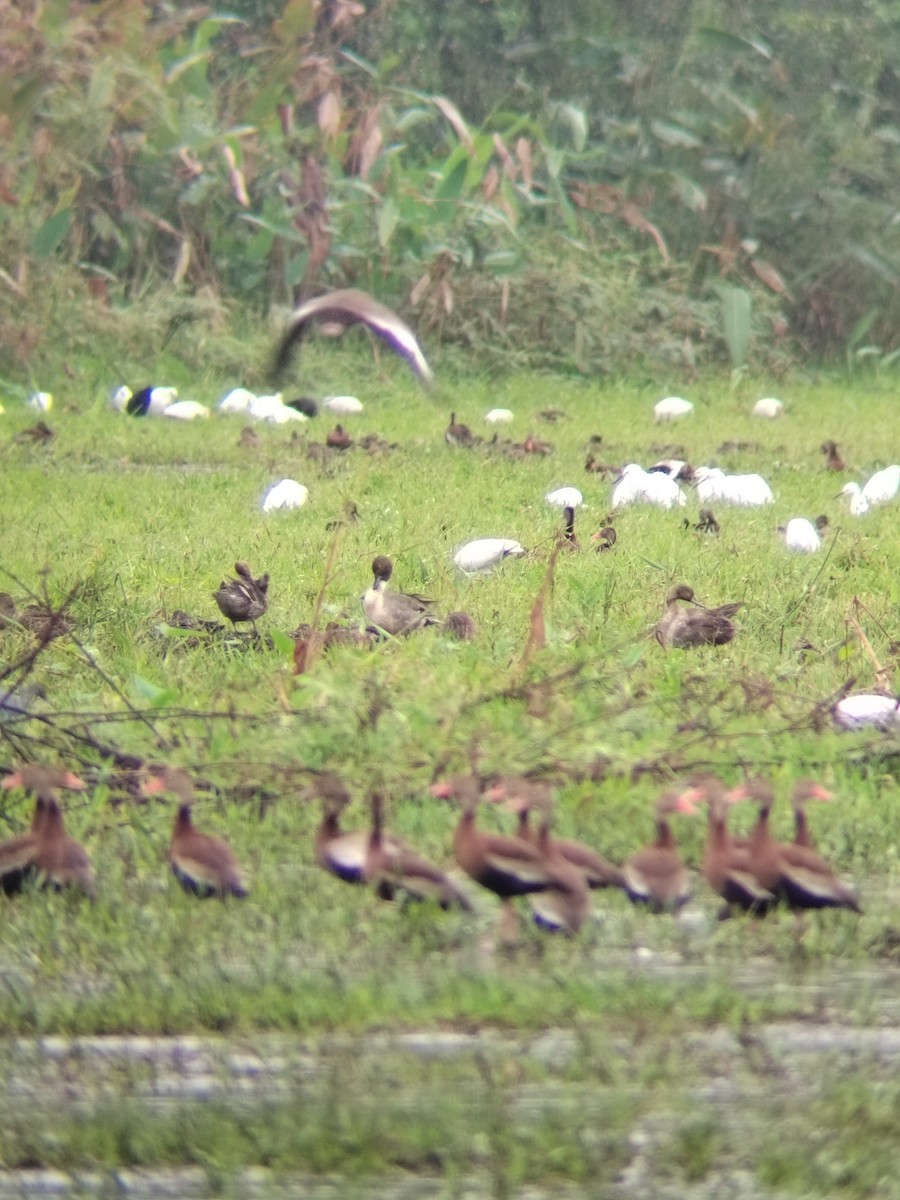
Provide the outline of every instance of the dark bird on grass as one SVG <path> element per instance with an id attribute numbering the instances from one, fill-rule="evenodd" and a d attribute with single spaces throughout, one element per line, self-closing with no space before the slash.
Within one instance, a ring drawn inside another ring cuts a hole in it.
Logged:
<path id="1" fill-rule="evenodd" d="M 272 374 L 276 380 L 287 368 L 295 350 L 314 321 L 322 322 L 323 326 L 341 333 L 354 324 L 362 324 L 371 332 L 387 342 L 391 349 L 405 360 L 422 382 L 428 384 L 433 380 L 433 374 L 411 329 L 397 314 L 365 292 L 357 289 L 342 289 L 304 301 L 291 314 L 276 351 Z"/>
<path id="2" fill-rule="evenodd" d="M 13 441 L 18 442 L 31 441 L 37 443 L 47 442 L 51 440 L 56 436 L 54 431 L 42 420 L 35 425 L 22 431 L 14 437 Z"/>
<path id="3" fill-rule="evenodd" d="M 502 903 L 501 936 L 507 942 L 515 939 L 516 923 L 511 903 L 514 897 L 547 890 L 561 877 L 538 847 L 517 837 L 483 832 L 476 827 L 476 814 L 480 796 L 477 780 L 473 776 L 459 775 L 449 780 L 436 783 L 429 788 L 430 794 L 438 798 L 454 800 L 461 805 L 462 811 L 454 836 L 454 852 L 459 866 L 478 884 L 498 896 Z"/>
<path id="4" fill-rule="evenodd" d="M 384 900 L 407 899 L 414 901 L 435 900 L 444 911 L 456 907 L 468 912 L 473 908 L 467 896 L 436 866 L 411 849 L 399 846 L 383 828 L 384 802 L 380 793 L 374 793 L 371 799 L 372 813 L 372 826 L 368 839 L 363 867 L 363 881 L 373 887 L 379 897 Z"/>
<path id="5" fill-rule="evenodd" d="M 59 890 L 71 887 L 79 888 L 93 899 L 95 895 L 95 873 L 86 850 L 81 843 L 66 833 L 61 808 L 54 794 L 46 798 L 43 818 L 40 822 L 38 837 L 38 851 L 34 863 L 36 873 L 46 886 Z"/>
<path id="6" fill-rule="evenodd" d="M 61 611 L 55 609 L 50 605 L 39 603 L 33 603 L 26 606 L 18 615 L 18 621 L 21 626 L 33 633 L 43 643 L 65 635 L 72 631 L 75 623 Z"/>
<path id="7" fill-rule="evenodd" d="M 22 787 L 35 795 L 35 806 L 29 831 L 0 843 L 0 891 L 8 895 L 19 892 L 28 878 L 35 875 L 49 798 L 55 800 L 57 788 L 83 789 L 85 785 L 82 780 L 67 770 L 43 767 L 33 764 L 25 764 L 5 776 L 1 785 L 6 789 Z"/>
<path id="8" fill-rule="evenodd" d="M 553 814 L 553 802 L 549 787 L 541 785 L 531 791 L 527 804 L 540 813 L 540 824 L 533 842 L 542 855 L 545 866 L 549 868 L 550 884 L 546 889 L 528 896 L 535 923 L 541 928 L 552 932 L 577 933 L 591 912 L 591 902 L 586 874 L 562 849 L 559 842 L 550 836 Z"/>
<path id="9" fill-rule="evenodd" d="M 320 798 L 323 803 L 322 818 L 315 835 L 315 856 L 319 866 L 345 883 L 362 884 L 366 882 L 365 869 L 371 834 L 366 830 L 343 831 L 340 827 L 340 816 L 350 802 L 350 794 L 340 777 L 331 772 L 322 772 L 308 789 L 308 795 Z M 391 833 L 382 832 L 382 842 L 389 853 L 414 853 L 408 843 Z"/>
<path id="10" fill-rule="evenodd" d="M 309 418 L 313 418 L 317 416 L 319 411 L 319 407 L 318 403 L 315 399 L 308 397 L 300 397 L 290 400 L 284 401 L 286 406 L 294 409 Z"/>
<path id="11" fill-rule="evenodd" d="M 697 532 L 705 533 L 720 534 L 720 526 L 712 510 L 708 507 L 704 507 L 699 510 L 699 518 L 697 522 L 693 527 Z"/>
<path id="12" fill-rule="evenodd" d="M 379 555 L 372 561 L 373 584 L 362 596 L 362 606 L 368 624 L 394 636 L 409 633 L 422 627 L 439 623 L 432 614 L 434 602 L 419 595 L 387 591 L 387 585 L 393 570 L 392 562 L 387 556 Z"/>
<path id="13" fill-rule="evenodd" d="M 708 831 L 702 866 L 702 873 L 708 884 L 725 903 L 718 915 L 720 920 L 730 919 L 735 908 L 757 917 L 765 916 L 776 904 L 776 896 L 761 884 L 754 873 L 747 839 L 733 839 L 727 827 L 727 815 L 730 803 L 723 784 L 718 778 L 710 775 L 681 794 L 690 802 L 704 802 L 708 804 Z"/>
<path id="14" fill-rule="evenodd" d="M 665 613 L 655 628 L 655 637 L 663 647 L 689 648 L 707 644 L 720 645 L 728 643 L 734 638 L 736 629 L 731 619 L 742 606 L 743 602 L 730 603 L 711 609 L 706 608 L 696 601 L 692 587 L 679 583 L 667 593 Z M 696 606 L 690 609 L 679 607 L 679 600 Z"/>
<path id="15" fill-rule="evenodd" d="M 805 845 L 779 843 L 772 837 L 769 826 L 769 817 L 774 798 L 771 786 L 765 780 L 753 779 L 733 790 L 728 796 L 732 801 L 753 800 L 759 804 L 759 817 L 747 843 L 753 871 L 760 884 L 780 899 L 795 913 L 821 908 L 846 908 L 858 913 L 862 911 L 855 891 L 837 877 L 830 865 L 814 850 Z M 804 805 L 807 798 L 819 798 L 824 789 L 812 784 L 794 795 L 794 804 Z"/>
<path id="16" fill-rule="evenodd" d="M 329 448 L 341 451 L 349 449 L 354 443 L 347 432 L 339 422 L 326 436 L 326 444 Z"/>
<path id="17" fill-rule="evenodd" d="M 462 641 L 474 640 L 477 636 L 478 631 L 476 622 L 469 614 L 463 611 L 454 611 L 447 616 L 443 624 L 444 630 L 457 640 Z"/>
<path id="18" fill-rule="evenodd" d="M 611 550 L 614 546 L 617 540 L 617 536 L 615 528 L 611 526 L 605 526 L 591 536 L 591 542 L 596 544 L 595 548 L 597 552 L 602 552 Z"/>
<path id="19" fill-rule="evenodd" d="M 269 575 L 265 574 L 257 579 L 254 578 L 247 564 L 239 561 L 235 563 L 236 579 L 222 581 L 216 591 L 212 594 L 222 614 L 235 626 L 239 622 L 251 622 L 256 633 L 255 621 L 267 611 L 268 599 Z"/>
<path id="20" fill-rule="evenodd" d="M 677 844 L 668 819 L 672 812 L 691 814 L 697 812 L 690 798 L 675 792 L 665 792 L 658 800 L 655 811 L 657 837 L 652 843 L 628 858 L 622 866 L 626 894 L 633 903 L 647 905 L 652 913 L 677 912 L 691 897 L 690 876 L 678 853 Z"/>
<path id="21" fill-rule="evenodd" d="M 242 429 L 238 443 L 239 447 L 246 449 L 256 449 L 261 443 L 261 439 L 258 433 L 251 426 L 247 426 Z"/>
<path id="22" fill-rule="evenodd" d="M 492 801 L 505 800 L 506 806 L 518 816 L 517 837 L 536 845 L 539 835 L 529 823 L 530 812 L 545 805 L 549 790 L 546 784 L 533 781 L 521 776 L 506 776 L 490 789 L 488 796 Z M 609 887 L 624 888 L 625 884 L 623 872 L 591 847 L 577 840 L 554 838 L 553 843 L 556 850 L 572 865 L 582 872 L 589 888 L 596 889 Z"/>
<path id="23" fill-rule="evenodd" d="M 825 440 L 821 446 L 821 450 L 824 455 L 826 460 L 825 465 L 826 469 L 831 471 L 840 472 L 846 470 L 846 465 L 840 454 L 837 444 L 832 440 Z"/>
<path id="24" fill-rule="evenodd" d="M 444 440 L 448 445 L 460 448 L 470 448 L 475 444 L 476 439 L 471 430 L 467 425 L 456 420 L 456 413 L 453 412 L 444 434 Z"/>
<path id="25" fill-rule="evenodd" d="M 173 873 L 185 892 L 200 898 L 223 897 L 228 895 L 244 899 L 249 893 L 235 855 L 224 839 L 202 833 L 194 826 L 192 818 L 193 787 L 189 774 L 180 768 L 168 766 L 152 774 L 143 785 L 144 794 L 151 795 L 166 791 L 173 793 L 179 801 L 170 844 L 169 861 Z"/>
<path id="26" fill-rule="evenodd" d="M 580 548 L 580 544 L 574 530 L 575 518 L 575 509 L 571 506 L 566 506 L 563 511 L 564 521 L 564 525 L 562 533 L 563 546 L 571 551 L 578 551 Z"/>
<path id="27" fill-rule="evenodd" d="M 552 454 L 554 449 L 552 444 L 536 438 L 530 433 L 521 444 L 521 449 L 524 454 L 534 454 L 546 456 Z"/>
<path id="28" fill-rule="evenodd" d="M 553 423 L 566 418 L 566 414 L 562 409 L 551 407 L 538 412 L 538 417 L 546 422 Z"/>

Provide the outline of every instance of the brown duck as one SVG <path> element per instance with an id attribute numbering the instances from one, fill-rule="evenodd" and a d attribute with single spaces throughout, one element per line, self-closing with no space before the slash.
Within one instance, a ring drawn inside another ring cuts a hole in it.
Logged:
<path id="1" fill-rule="evenodd" d="M 315 836 L 315 857 L 320 867 L 344 882 L 354 884 L 364 884 L 366 861 L 371 834 L 366 830 L 343 831 L 340 826 L 340 815 L 350 802 L 350 794 L 340 778 L 332 772 L 323 772 L 310 787 L 309 794 L 322 798 L 323 814 Z M 393 834 L 381 832 L 381 840 L 389 853 L 413 852 L 407 842 Z"/>
<path id="2" fill-rule="evenodd" d="M 326 436 L 326 445 L 330 448 L 342 451 L 351 448 L 353 444 L 352 440 L 347 432 L 339 422 Z"/>
<path id="3" fill-rule="evenodd" d="M 825 466 L 827 470 L 838 472 L 846 470 L 846 465 L 840 454 L 837 444 L 832 440 L 827 440 L 822 443 L 821 450 L 826 459 Z"/>
<path id="4" fill-rule="evenodd" d="M 526 818 L 529 809 L 537 809 L 541 815 L 540 825 L 535 835 L 528 829 L 528 839 L 540 852 L 553 874 L 552 885 L 545 890 L 532 894 L 529 899 L 535 923 L 541 928 L 554 932 L 576 933 L 590 914 L 591 906 L 586 873 L 572 862 L 564 852 L 559 842 L 549 836 L 554 812 L 550 789 L 543 784 L 532 784 L 529 795 L 512 799 L 512 808 L 517 812 L 524 803 Z"/>
<path id="5" fill-rule="evenodd" d="M 93 899 L 95 895 L 95 874 L 86 851 L 80 842 L 66 834 L 61 810 L 56 795 L 50 795 L 45 798 L 44 814 L 40 824 L 38 836 L 38 852 L 34 861 L 35 870 L 45 885 L 58 890 L 71 887 L 79 888 Z"/>
<path id="6" fill-rule="evenodd" d="M 413 851 L 402 847 L 384 831 L 383 822 L 384 802 L 380 792 L 372 795 L 372 826 L 366 849 L 363 868 L 363 882 L 373 886 L 378 896 L 386 900 L 392 900 L 400 896 L 414 901 L 435 900 L 444 911 L 454 907 L 471 912 L 472 906 L 468 898 L 440 869 Z"/>
<path id="7" fill-rule="evenodd" d="M 727 828 L 727 814 L 730 802 L 723 784 L 716 778 L 712 777 L 682 793 L 691 803 L 702 801 L 707 803 L 709 811 L 707 840 L 702 865 L 702 874 L 714 892 L 726 902 L 719 914 L 719 920 L 729 919 L 736 908 L 756 916 L 763 916 L 776 904 L 776 897 L 759 882 L 753 872 L 749 849 L 745 839 L 738 841 L 732 838 Z"/>
<path id="8" fill-rule="evenodd" d="M 433 797 L 455 800 L 461 804 L 462 812 L 454 834 L 454 851 L 458 864 L 476 883 L 498 896 L 502 903 L 501 934 L 505 941 L 515 940 L 515 914 L 510 903 L 515 897 L 545 890 L 553 885 L 554 871 L 539 848 L 519 838 L 483 832 L 476 827 L 476 814 L 480 796 L 477 782 L 473 776 L 459 775 L 450 780 L 433 784 L 429 790 Z"/>
<path id="9" fill-rule="evenodd" d="M 505 799 L 509 808 L 518 815 L 519 822 L 516 834 L 524 841 L 537 845 L 538 833 L 530 826 L 529 816 L 532 809 L 541 807 L 543 793 L 547 792 L 546 785 L 528 780 L 520 776 L 508 776 L 492 788 L 488 794 L 491 800 Z M 585 843 L 571 839 L 553 838 L 553 844 L 556 850 L 568 862 L 582 872 L 589 888 L 596 889 L 610 887 L 625 888 L 625 881 L 622 871 Z"/>
<path id="10" fill-rule="evenodd" d="M 797 913 L 809 909 L 826 908 L 846 908 L 858 913 L 861 909 L 856 893 L 838 878 L 828 863 L 812 849 L 804 845 L 779 843 L 770 835 L 769 818 L 774 799 L 771 785 L 766 780 L 756 779 L 747 782 L 730 793 L 730 798 L 735 801 L 747 799 L 756 801 L 759 806 L 759 817 L 749 840 L 749 851 L 753 870 L 759 882 Z M 804 805 L 807 797 L 801 793 L 799 804 Z"/>
<path id="11" fill-rule="evenodd" d="M 730 603 L 710 609 L 699 604 L 691 587 L 685 584 L 678 584 L 667 593 L 665 612 L 655 628 L 655 637 L 663 647 L 687 648 L 710 644 L 721 645 L 730 642 L 735 635 L 736 629 L 731 619 L 742 606 L 743 602 Z M 678 606 L 680 600 L 695 606 L 689 609 Z"/>
<path id="12" fill-rule="evenodd" d="M 476 440 L 470 428 L 463 423 L 457 422 L 455 411 L 451 416 L 448 426 L 445 431 L 444 438 L 447 444 L 459 448 L 472 448 Z"/>
<path id="13" fill-rule="evenodd" d="M 60 788 L 82 789 L 86 785 L 70 771 L 25 764 L 4 777 L 2 785 L 6 790 L 21 786 L 35 795 L 35 806 L 29 831 L 0 842 L 0 890 L 10 896 L 20 891 L 27 879 L 35 875 L 45 823 L 48 799 L 55 798 L 55 789 Z"/>
<path id="14" fill-rule="evenodd" d="M 232 850 L 224 839 L 200 832 L 193 824 L 192 815 L 193 786 L 188 773 L 179 768 L 167 767 L 150 777 L 144 785 L 144 794 L 154 794 L 164 791 L 172 792 L 179 801 L 170 844 L 169 861 L 173 873 L 185 892 L 200 898 L 232 896 L 242 899 L 249 894 L 240 867 Z"/>
<path id="15" fill-rule="evenodd" d="M 235 625 L 239 622 L 250 621 L 256 631 L 255 621 L 267 611 L 269 579 L 268 573 L 255 580 L 246 562 L 235 562 L 236 579 L 223 580 L 213 596 L 222 614 Z"/>
<path id="16" fill-rule="evenodd" d="M 697 811 L 688 797 L 673 791 L 663 793 L 657 802 L 655 812 L 657 836 L 654 842 L 629 857 L 622 866 L 626 894 L 632 903 L 647 905 L 652 913 L 677 912 L 691 897 L 690 875 L 678 853 L 677 844 L 668 819 L 672 812 L 692 814 Z"/>

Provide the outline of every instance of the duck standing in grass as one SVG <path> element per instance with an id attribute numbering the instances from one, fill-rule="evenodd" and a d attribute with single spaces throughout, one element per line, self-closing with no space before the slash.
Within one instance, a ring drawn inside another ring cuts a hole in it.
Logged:
<path id="1" fill-rule="evenodd" d="M 242 899 L 249 894 L 240 867 L 232 850 L 224 839 L 202 833 L 194 826 L 192 817 L 193 786 L 188 773 L 179 768 L 168 766 L 153 774 L 144 784 L 144 793 L 150 795 L 165 791 L 173 792 L 179 802 L 170 842 L 169 861 L 173 873 L 185 892 L 200 898 L 232 896 Z"/>
<path id="2" fill-rule="evenodd" d="M 23 787 L 35 795 L 35 806 L 29 831 L 0 843 L 0 891 L 9 896 L 19 892 L 28 878 L 36 874 L 38 859 L 42 848 L 48 800 L 56 800 L 56 788 L 83 789 L 85 785 L 82 780 L 67 770 L 39 766 L 35 764 L 25 764 L 5 776 L 2 783 L 4 789 Z"/>
<path id="3" fill-rule="evenodd" d="M 702 874 L 713 891 L 725 902 L 718 915 L 720 920 L 728 920 L 736 908 L 757 917 L 765 916 L 776 903 L 776 897 L 758 881 L 753 870 L 747 839 L 734 840 L 727 827 L 727 815 L 730 803 L 725 787 L 717 777 L 709 777 L 681 793 L 692 803 L 698 801 L 708 803 L 708 831 L 702 866 Z"/>
<path id="4" fill-rule="evenodd" d="M 502 941 L 508 944 L 516 940 L 516 920 L 512 902 L 515 897 L 546 890 L 554 885 L 555 872 L 539 848 L 516 837 L 482 832 L 476 825 L 476 814 L 480 796 L 478 784 L 474 776 L 460 775 L 449 780 L 436 783 L 428 790 L 433 797 L 458 801 L 462 810 L 454 835 L 454 852 L 459 865 L 476 883 L 495 894 L 502 903 L 500 931 Z"/>
<path id="5" fill-rule="evenodd" d="M 366 883 L 366 862 L 372 834 L 365 830 L 346 831 L 341 829 L 340 816 L 351 800 L 350 794 L 340 777 L 332 772 L 322 772 L 308 790 L 307 795 L 320 798 L 323 803 L 322 818 L 315 834 L 315 857 L 320 867 L 343 882 L 360 885 Z M 385 852 L 392 856 L 401 853 L 414 853 L 407 842 L 393 834 L 380 829 L 379 837 Z"/>
<path id="6" fill-rule="evenodd" d="M 775 895 L 798 915 L 808 909 L 827 908 L 846 908 L 858 913 L 862 911 L 855 891 L 840 880 L 826 861 L 812 849 L 804 845 L 779 843 L 772 837 L 769 826 L 769 817 L 773 801 L 773 791 L 768 782 L 761 779 L 753 779 L 733 790 L 728 796 L 733 802 L 749 799 L 759 804 L 759 817 L 749 839 L 749 851 L 753 871 L 760 884 Z M 795 792 L 794 803 L 802 806 L 808 798 L 814 798 L 824 791 L 816 784 Z"/>
<path id="7" fill-rule="evenodd" d="M 444 440 L 448 445 L 459 448 L 472 448 L 475 444 L 476 440 L 471 430 L 467 425 L 456 420 L 456 413 L 453 412 L 444 434 Z"/>
<path id="8" fill-rule="evenodd" d="M 435 900 L 444 911 L 456 907 L 464 911 L 472 911 L 472 905 L 466 896 L 439 868 L 417 853 L 398 844 L 396 839 L 385 833 L 383 823 L 384 803 L 382 795 L 376 792 L 371 798 L 372 822 L 363 864 L 363 881 L 374 887 L 376 893 L 381 899 L 392 900 L 399 896 L 415 901 Z"/>
<path id="9" fill-rule="evenodd" d="M 655 628 L 655 636 L 662 647 L 689 648 L 707 644 L 718 645 L 726 644 L 734 638 L 736 629 L 731 619 L 744 603 L 736 602 L 709 609 L 699 604 L 691 587 L 685 584 L 678 584 L 667 593 L 665 613 Z M 687 609 L 678 606 L 681 600 L 696 607 Z"/>
<path id="10" fill-rule="evenodd" d="M 387 584 L 393 572 L 392 562 L 387 556 L 379 555 L 372 561 L 373 584 L 362 596 L 362 604 L 367 623 L 393 636 L 410 633 L 425 626 L 440 624 L 432 614 L 434 602 L 419 595 L 387 591 Z"/>
<path id="11" fill-rule="evenodd" d="M 669 822 L 669 816 L 674 812 L 693 814 L 697 811 L 689 797 L 674 791 L 667 791 L 658 799 L 655 809 L 657 839 L 628 858 L 622 865 L 626 893 L 632 903 L 646 905 L 652 913 L 676 912 L 687 903 L 692 894 L 690 876 L 678 853 L 677 844 Z"/>
<path id="12" fill-rule="evenodd" d="M 238 622 L 250 621 L 256 634 L 255 621 L 268 610 L 268 599 L 269 575 L 265 574 L 257 579 L 254 578 L 247 564 L 239 561 L 234 564 L 237 578 L 230 580 L 223 580 L 213 595 L 221 612 L 235 627 Z"/>

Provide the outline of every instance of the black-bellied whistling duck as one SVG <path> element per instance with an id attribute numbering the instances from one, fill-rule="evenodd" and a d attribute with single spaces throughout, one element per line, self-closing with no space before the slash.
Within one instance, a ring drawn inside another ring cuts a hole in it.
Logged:
<path id="1" fill-rule="evenodd" d="M 434 602 L 419 595 L 387 591 L 387 585 L 393 570 L 392 562 L 387 556 L 379 555 L 372 561 L 373 583 L 361 598 L 366 619 L 369 624 L 394 636 L 409 633 L 424 626 L 438 624 L 431 612 Z"/>
<path id="2" fill-rule="evenodd" d="M 734 840 L 727 829 L 728 798 L 723 784 L 716 778 L 709 778 L 682 793 L 692 802 L 704 801 L 709 805 L 708 833 L 702 866 L 702 873 L 708 884 L 726 903 L 719 913 L 719 920 L 729 919 L 735 907 L 757 916 L 764 916 L 776 902 L 775 896 L 759 883 L 752 869 L 750 854 L 746 839 Z"/>
<path id="3" fill-rule="evenodd" d="M 69 887 L 78 887 L 93 899 L 95 895 L 95 874 L 86 850 L 77 840 L 66 834 L 61 810 L 55 795 L 45 797 L 44 813 L 38 835 L 38 852 L 34 861 L 35 870 L 45 885 L 59 890 Z"/>
<path id="4" fill-rule="evenodd" d="M 561 851 L 558 842 L 550 837 L 553 812 L 552 796 L 548 787 L 540 786 L 537 792 L 532 792 L 528 805 L 539 810 L 541 819 L 534 843 L 543 856 L 545 863 L 551 870 L 551 885 L 547 889 L 530 895 L 529 899 L 535 922 L 539 927 L 552 931 L 576 933 L 590 914 L 591 906 L 588 884 L 584 872 L 570 862 Z"/>
<path id="5" fill-rule="evenodd" d="M 862 912 L 855 891 L 840 880 L 826 861 L 809 847 L 795 844 L 784 845 L 773 839 L 769 826 L 769 817 L 774 798 L 770 783 L 761 779 L 753 779 L 733 790 L 729 797 L 735 801 L 749 799 L 759 804 L 759 817 L 750 837 L 749 852 L 753 871 L 759 882 L 797 913 L 808 909 L 827 908 L 846 908 L 856 912 Z M 799 804 L 806 803 L 802 796 Z"/>
<path id="6" fill-rule="evenodd" d="M 505 941 L 515 940 L 515 915 L 510 903 L 515 897 L 545 890 L 552 885 L 553 871 L 537 847 L 516 837 L 482 832 L 476 826 L 476 812 L 480 797 L 477 781 L 470 775 L 459 775 L 450 780 L 434 784 L 429 789 L 431 796 L 459 801 L 463 809 L 454 834 L 454 851 L 458 864 L 474 881 L 499 897 L 502 903 L 501 934 Z"/>
<path id="7" fill-rule="evenodd" d="M 236 562 L 234 566 L 238 578 L 230 580 L 223 580 L 213 595 L 222 614 L 235 625 L 239 622 L 251 622 L 255 631 L 255 621 L 268 610 L 268 599 L 269 575 L 265 574 L 255 580 L 246 562 Z"/>
<path id="8" fill-rule="evenodd" d="M 415 901 L 434 899 L 445 911 L 455 906 L 471 912 L 472 906 L 468 898 L 440 869 L 418 854 L 401 846 L 385 834 L 383 826 L 384 801 L 381 793 L 374 793 L 371 799 L 372 809 L 372 827 L 368 840 L 363 868 L 363 881 L 373 886 L 378 897 L 392 901 L 399 893 Z"/>
<path id="9" fill-rule="evenodd" d="M 671 589 L 666 596 L 666 609 L 655 630 L 655 637 L 663 647 L 689 648 L 707 644 L 721 645 L 732 641 L 736 631 L 731 618 L 742 606 L 742 602 L 731 603 L 711 609 L 705 608 L 696 601 L 692 587 L 680 583 Z M 697 607 L 689 609 L 680 608 L 678 601 L 684 601 Z"/>
<path id="10" fill-rule="evenodd" d="M 629 857 L 622 866 L 626 894 L 633 903 L 647 905 L 652 913 L 676 912 L 691 898 L 691 877 L 677 851 L 677 844 L 668 819 L 672 812 L 691 814 L 697 812 L 690 799 L 674 791 L 664 792 L 657 802 L 655 810 L 657 836 L 654 842 Z"/>
<path id="11" fill-rule="evenodd" d="M 29 831 L 0 842 L 0 889 L 4 894 L 11 895 L 21 890 L 27 878 L 35 874 L 41 838 L 46 817 L 46 803 L 48 798 L 55 797 L 55 788 L 81 789 L 85 786 L 82 780 L 67 770 L 43 767 L 33 764 L 25 764 L 5 776 L 1 784 L 6 790 L 21 786 L 35 794 L 35 806 Z"/>
<path id="12" fill-rule="evenodd" d="M 350 802 L 350 794 L 340 778 L 332 772 L 322 772 L 309 789 L 310 794 L 320 797 L 323 802 L 323 815 L 315 836 L 315 854 L 318 865 L 345 883 L 362 884 L 366 882 L 364 873 L 370 835 L 368 830 L 341 831 L 340 815 Z M 408 843 L 392 834 L 381 834 L 392 851 L 412 851 Z"/>
<path id="13" fill-rule="evenodd" d="M 519 822 L 516 834 L 523 840 L 537 845 L 538 833 L 529 825 L 529 814 L 532 809 L 541 807 L 543 794 L 548 794 L 546 785 L 520 776 L 510 776 L 501 780 L 488 793 L 490 800 L 506 799 L 508 808 L 518 815 Z M 566 861 L 581 871 L 589 888 L 594 889 L 609 887 L 625 888 L 625 880 L 622 870 L 609 862 L 599 853 L 584 843 L 576 840 L 553 837 L 553 846 Z"/>
<path id="14" fill-rule="evenodd" d="M 224 839 L 200 832 L 193 824 L 191 810 L 193 795 L 193 786 L 189 775 L 182 769 L 169 766 L 154 774 L 144 783 L 144 794 L 155 794 L 162 791 L 171 791 L 179 802 L 170 842 L 169 861 L 173 873 L 185 892 L 203 898 L 231 896 L 243 898 L 249 894 L 238 862 L 231 848 Z"/>

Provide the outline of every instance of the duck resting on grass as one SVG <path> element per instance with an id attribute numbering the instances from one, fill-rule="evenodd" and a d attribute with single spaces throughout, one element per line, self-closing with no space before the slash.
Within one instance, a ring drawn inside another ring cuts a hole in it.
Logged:
<path id="1" fill-rule="evenodd" d="M 655 636 L 662 647 L 689 648 L 707 644 L 718 645 L 726 644 L 734 638 L 736 629 L 731 619 L 742 606 L 743 602 L 730 603 L 711 609 L 705 608 L 695 598 L 693 589 L 685 584 L 678 584 L 667 593 L 665 613 L 655 628 Z M 679 600 L 697 606 L 689 609 L 679 607 Z"/>
<path id="2" fill-rule="evenodd" d="M 423 383 L 428 384 L 433 381 L 433 374 L 411 329 L 396 313 L 367 293 L 357 289 L 340 289 L 306 300 L 299 305 L 290 316 L 277 348 L 272 373 L 275 380 L 287 369 L 296 348 L 305 336 L 311 324 L 317 320 L 330 332 L 344 333 L 353 324 L 362 324 L 373 334 L 384 340 L 396 354 L 403 358 Z"/>
<path id="3" fill-rule="evenodd" d="M 202 833 L 194 826 L 192 818 L 193 787 L 189 774 L 180 768 L 169 766 L 153 773 L 144 783 L 143 790 L 147 796 L 169 790 L 179 801 L 170 844 L 169 861 L 173 873 L 185 892 L 201 899 L 231 895 L 237 898 L 244 898 L 249 894 L 240 867 L 232 850 L 224 839 Z"/>
<path id="4" fill-rule="evenodd" d="M 372 561 L 373 584 L 362 596 L 362 604 L 367 623 L 393 636 L 410 633 L 425 626 L 440 624 L 431 614 L 434 602 L 419 595 L 387 591 L 387 585 L 393 570 L 392 562 L 387 556 L 379 555 Z"/>
<path id="5" fill-rule="evenodd" d="M 239 561 L 234 564 L 237 579 L 223 580 L 213 595 L 222 614 L 235 626 L 239 622 L 250 621 L 256 634 L 255 621 L 267 611 L 269 578 L 267 573 L 257 579 L 253 577 L 249 567 L 246 563 Z"/>

